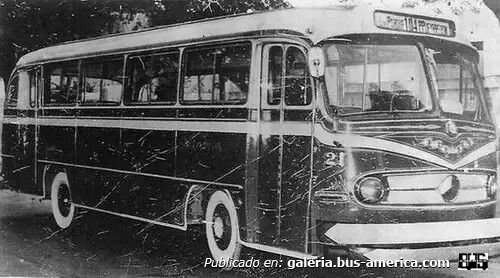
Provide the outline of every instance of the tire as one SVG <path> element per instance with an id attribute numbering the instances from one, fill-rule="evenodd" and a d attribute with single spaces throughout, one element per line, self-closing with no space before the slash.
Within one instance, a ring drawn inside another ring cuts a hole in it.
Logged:
<path id="1" fill-rule="evenodd" d="M 233 202 L 228 195 L 221 191 L 216 191 L 211 196 L 208 202 L 206 210 L 205 219 L 206 237 L 209 249 L 213 259 L 217 261 L 228 261 L 231 259 L 236 260 L 239 258 L 241 250 L 241 244 L 239 241 L 239 230 L 237 213 Z"/>
<path id="2" fill-rule="evenodd" d="M 65 172 L 60 172 L 53 177 L 51 188 L 51 205 L 53 216 L 55 220 L 57 225 L 61 228 L 68 228 L 71 224 L 74 218 L 75 211 L 75 207 L 73 203 L 72 204 L 71 192 L 67 176 Z"/>

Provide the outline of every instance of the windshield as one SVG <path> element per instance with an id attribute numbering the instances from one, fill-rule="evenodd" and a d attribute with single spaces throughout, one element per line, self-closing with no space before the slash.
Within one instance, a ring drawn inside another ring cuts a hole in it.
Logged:
<path id="1" fill-rule="evenodd" d="M 473 60 L 457 45 L 448 44 L 444 46 L 438 43 L 428 43 L 421 49 L 417 44 L 393 45 L 359 44 L 343 43 L 332 43 L 323 46 L 326 59 L 325 75 L 323 87 L 327 92 L 327 97 L 329 104 L 337 114 L 346 115 L 369 113 L 387 113 L 396 112 L 419 113 L 427 113 L 433 110 L 438 110 L 450 117 L 475 121 L 488 119 L 487 112 L 480 94 L 479 80 Z M 431 83 L 436 90 L 436 97 L 432 98 Z M 424 63 L 428 64 L 429 71 L 426 75 Z"/>
<path id="2" fill-rule="evenodd" d="M 456 115 L 472 120 L 481 120 L 486 118 L 484 106 L 481 103 L 480 91 L 477 78 L 475 71 L 474 63 L 460 54 L 455 52 L 447 52 L 439 49 L 425 48 L 426 58 L 431 66 L 433 81 L 437 90 L 441 110 L 446 113 L 450 113 Z"/>
<path id="3" fill-rule="evenodd" d="M 325 73 L 325 83 L 330 104 L 335 107 L 340 114 L 375 112 L 410 111 L 430 111 L 432 107 L 432 100 L 418 47 L 414 45 L 366 45 L 332 44 L 325 47 L 326 64 Z"/>

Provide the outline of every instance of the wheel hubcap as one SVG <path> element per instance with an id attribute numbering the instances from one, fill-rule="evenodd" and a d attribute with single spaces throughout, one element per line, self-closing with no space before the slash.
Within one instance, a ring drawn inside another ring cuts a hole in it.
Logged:
<path id="1" fill-rule="evenodd" d="M 219 204 L 215 209 L 213 219 L 213 232 L 215 239 L 215 241 L 220 250 L 224 250 L 228 248 L 230 244 L 231 240 L 232 227 L 229 213 L 224 205 Z"/>
<path id="2" fill-rule="evenodd" d="M 69 215 L 71 206 L 71 202 L 70 193 L 67 185 L 65 184 L 61 184 L 58 194 L 58 202 L 59 210 L 62 216 L 66 217 Z"/>
<path id="3" fill-rule="evenodd" d="M 214 233 L 216 237 L 220 239 L 223 235 L 224 230 L 224 226 L 222 218 L 218 217 L 214 220 Z"/>

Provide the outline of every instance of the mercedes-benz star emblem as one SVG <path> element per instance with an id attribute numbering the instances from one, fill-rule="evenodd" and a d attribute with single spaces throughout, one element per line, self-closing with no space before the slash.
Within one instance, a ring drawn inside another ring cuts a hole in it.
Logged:
<path id="1" fill-rule="evenodd" d="M 454 201 L 457 197 L 459 192 L 460 187 L 460 183 L 458 178 L 454 175 L 448 175 L 436 188 L 436 189 L 441 196 L 445 202 L 450 203 Z"/>

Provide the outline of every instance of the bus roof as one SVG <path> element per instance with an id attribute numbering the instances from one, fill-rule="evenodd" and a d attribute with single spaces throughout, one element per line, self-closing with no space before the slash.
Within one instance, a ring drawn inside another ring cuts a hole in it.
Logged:
<path id="1" fill-rule="evenodd" d="M 299 35 L 315 43 L 328 38 L 341 35 L 374 33 L 387 34 L 409 34 L 405 32 L 376 27 L 374 14 L 378 11 L 403 13 L 414 15 L 406 10 L 397 10 L 379 9 L 370 5 L 360 5 L 353 8 L 295 8 L 243 14 L 171 25 L 131 32 L 111 35 L 69 42 L 40 49 L 25 55 L 19 59 L 16 67 L 21 67 L 48 62 L 75 58 L 124 52 L 196 41 L 227 37 L 242 34 L 263 34 L 267 31 L 272 32 L 280 31 L 286 33 Z M 426 36 L 430 36 L 469 45 L 471 44 L 458 31 L 454 37 L 447 37 L 424 34 Z M 427 19 L 441 20 L 424 14 Z"/>

